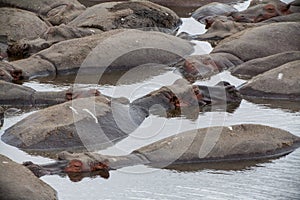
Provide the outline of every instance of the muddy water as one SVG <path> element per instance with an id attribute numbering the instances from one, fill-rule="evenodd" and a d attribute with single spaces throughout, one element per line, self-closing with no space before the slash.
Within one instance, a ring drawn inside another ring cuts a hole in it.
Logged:
<path id="1" fill-rule="evenodd" d="M 63 200 L 76 199 L 188 199 L 300 199 L 300 148 L 292 153 L 278 159 L 263 162 L 241 163 L 236 163 L 220 166 L 202 166 L 196 165 L 184 166 L 184 170 L 179 168 L 173 169 L 157 169 L 142 165 L 111 171 L 109 179 L 103 179 L 99 177 L 85 178 L 78 182 L 72 182 L 68 177 L 52 176 L 46 176 L 41 178 L 57 190 L 59 198 Z M 101 154 L 120 155 L 126 154 L 137 148 L 182 131 L 217 125 L 228 125 L 243 123 L 257 123 L 282 128 L 300 137 L 300 104 L 293 102 L 263 101 L 250 102 L 244 99 L 239 107 L 230 109 L 226 112 L 217 108 L 212 112 L 205 112 L 190 116 L 185 116 L 173 118 L 166 118 L 152 115 L 145 120 L 139 128 L 128 137 L 112 147 L 100 151 Z M 104 94 L 116 97 L 123 96 L 133 100 L 164 85 L 168 85 L 182 77 L 173 69 L 160 66 L 155 70 L 145 73 L 145 68 L 136 68 L 124 74 L 111 74 L 104 78 L 106 84 L 96 85 L 80 84 L 85 87 L 98 89 Z M 0 153 L 5 155 L 18 162 L 29 160 L 38 163 L 45 163 L 53 161 L 43 157 L 29 155 L 13 147 L 7 145 L 0 141 Z M 44 83 L 34 81 L 24 84 L 40 91 L 68 89 L 75 77 L 68 77 L 69 82 L 64 79 L 59 79 Z M 233 77 L 226 71 L 205 81 L 199 81 L 195 84 L 213 85 L 221 80 L 225 80 L 235 85 L 241 85 L 244 81 Z M 203 32 L 204 28 L 191 19 L 183 18 L 184 23 L 180 30 L 194 34 Z M 0 131 L 1 136 L 6 129 L 32 113 L 33 111 L 16 116 L 6 116 L 4 126 Z M 195 50 L 197 54 L 211 52 L 211 47 L 206 43 L 196 42 Z M 238 5 L 239 10 L 246 6 L 248 2 Z"/>

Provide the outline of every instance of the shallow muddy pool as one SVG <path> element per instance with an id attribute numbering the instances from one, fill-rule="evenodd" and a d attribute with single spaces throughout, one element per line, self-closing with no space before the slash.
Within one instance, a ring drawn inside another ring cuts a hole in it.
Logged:
<path id="1" fill-rule="evenodd" d="M 40 178 L 50 185 L 57 191 L 59 199 L 63 200 L 86 199 L 180 199 L 300 199 L 300 148 L 293 152 L 278 159 L 261 162 L 237 163 L 220 166 L 203 166 L 195 165 L 185 166 L 183 170 L 179 168 L 173 169 L 159 169 L 141 165 L 110 171 L 109 179 L 104 179 L 99 176 L 84 178 L 80 181 L 72 182 L 69 177 L 51 176 L 45 176 Z M 174 134 L 187 130 L 218 125 L 228 126 L 243 123 L 254 123 L 268 125 L 289 131 L 293 134 L 300 136 L 300 106 L 297 102 L 277 101 L 261 101 L 251 102 L 244 99 L 239 106 L 235 108 L 222 109 L 216 108 L 211 112 L 190 113 L 181 117 L 167 118 L 152 115 L 143 122 L 140 127 L 126 138 L 115 145 L 99 152 L 103 154 L 116 155 L 124 155 L 140 147 Z M 122 74 L 111 74 L 103 78 L 103 83 L 91 85 L 83 84 L 80 86 L 99 89 L 103 94 L 115 97 L 126 97 L 131 101 L 165 85 L 170 85 L 176 80 L 181 78 L 180 74 L 174 69 L 159 65 L 156 70 L 140 67 Z M 5 155 L 19 163 L 30 160 L 37 163 L 48 163 L 54 161 L 40 156 L 33 156 L 15 148 L 5 144 L 1 140 L 0 145 L 0 153 Z M 24 84 L 40 91 L 49 91 L 66 89 L 71 85 L 75 77 L 69 77 L 67 82 L 65 78 L 44 82 L 31 81 Z M 241 85 L 244 81 L 231 76 L 229 72 L 224 72 L 204 81 L 198 81 L 194 84 L 213 85 L 223 80 L 237 86 Z M 180 30 L 195 34 L 202 33 L 205 28 L 190 18 L 183 18 L 184 23 Z M 30 111 L 17 116 L 6 116 L 4 125 L 0 131 L 0 136 L 8 128 L 35 111 Z M 209 53 L 212 49 L 208 43 L 196 42 L 195 54 Z M 249 2 L 237 5 L 239 9 L 245 8 Z"/>

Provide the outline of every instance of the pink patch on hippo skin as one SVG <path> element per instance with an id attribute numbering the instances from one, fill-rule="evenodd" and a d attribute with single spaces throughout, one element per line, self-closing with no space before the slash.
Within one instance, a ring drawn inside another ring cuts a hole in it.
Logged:
<path id="1" fill-rule="evenodd" d="M 67 166 L 68 167 L 65 167 L 64 171 L 67 173 L 77 173 L 85 171 L 83 169 L 83 163 L 79 160 L 73 159 L 75 160 L 71 160 Z"/>

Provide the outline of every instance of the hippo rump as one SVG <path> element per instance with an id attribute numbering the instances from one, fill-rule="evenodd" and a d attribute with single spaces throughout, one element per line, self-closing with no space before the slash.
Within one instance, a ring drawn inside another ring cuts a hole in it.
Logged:
<path id="1" fill-rule="evenodd" d="M 101 74 L 104 70 L 117 71 L 123 71 L 140 65 L 149 63 L 168 64 L 173 63 L 192 53 L 193 49 L 192 45 L 188 42 L 174 36 L 158 32 L 123 29 L 124 30 L 114 30 L 82 38 L 74 39 L 60 42 L 48 48 L 33 55 L 26 59 L 10 62 L 15 68 L 22 69 L 24 80 L 41 77 L 54 77 L 57 75 L 69 74 L 76 73 L 81 67 L 81 72 L 92 74 Z"/>
<path id="2" fill-rule="evenodd" d="M 163 108 L 166 112 L 170 112 L 175 109 L 181 109 L 182 114 L 187 114 L 184 112 L 187 107 L 192 107 L 199 113 L 201 107 L 208 105 L 226 105 L 232 103 L 238 103 L 242 100 L 235 87 L 227 83 L 221 83 L 213 87 L 188 85 L 186 81 L 182 80 L 178 80 L 173 85 L 162 88 L 136 100 L 129 104 L 121 99 L 110 99 L 100 94 L 99 96 L 86 98 L 77 99 L 43 109 L 36 112 L 25 118 L 13 126 L 6 130 L 1 139 L 6 143 L 20 148 L 30 152 L 38 153 L 42 151 L 48 151 L 49 153 L 61 150 L 73 149 L 84 150 L 84 147 L 99 149 L 109 146 L 126 137 L 137 128 L 150 113 L 152 106 L 159 106 L 161 111 Z M 35 124 L 35 126 L 30 126 L 30 124 Z"/>
<path id="3" fill-rule="evenodd" d="M 300 60 L 295 61 L 289 62 L 285 64 L 261 74 L 254 77 L 244 85 L 240 88 L 240 92 L 247 98 L 253 98 L 276 99 L 284 99 L 300 101 Z"/>
<path id="4" fill-rule="evenodd" d="M 300 51 L 300 42 L 297 35 L 300 30 L 300 24 L 296 22 L 289 22 L 287 23 L 274 23 L 247 29 L 237 33 L 221 41 L 209 55 L 198 55 L 199 59 L 195 59 L 195 56 L 186 58 L 185 62 L 179 63 L 181 71 L 186 72 L 182 75 L 188 74 L 197 78 L 197 73 L 200 79 L 206 75 L 217 73 L 229 67 L 233 67 L 248 61 L 290 51 Z M 211 60 L 214 62 L 208 62 L 204 60 Z M 229 65 L 225 63 L 231 63 Z"/>
<path id="5" fill-rule="evenodd" d="M 58 156 L 59 161 L 55 164 L 40 166 L 31 163 L 26 166 L 39 176 L 56 170 L 66 173 L 80 173 L 101 170 L 118 169 L 124 167 L 135 165 L 142 164 L 163 168 L 170 167 L 174 165 L 189 163 L 215 163 L 215 164 L 235 161 L 239 162 L 247 160 L 255 160 L 275 158 L 289 153 L 300 146 L 300 138 L 284 130 L 263 125 L 249 124 L 242 124 L 226 127 L 221 126 L 205 128 L 183 132 L 156 142 L 133 151 L 130 155 L 116 156 L 103 155 L 96 153 L 75 153 L 61 152 Z"/>
<path id="6" fill-rule="evenodd" d="M 40 19 L 37 15 L 28 11 L 18 9 L 14 8 L 9 8 L 4 7 L 0 8 L 0 35 L 3 36 L 3 35 L 7 36 L 8 41 L 16 41 L 22 39 L 22 38 L 33 39 L 37 38 L 43 33 L 47 30 L 48 26 L 45 22 Z"/>
<path id="7" fill-rule="evenodd" d="M 35 0 L 34 4 L 30 1 L 16 0 L 0 0 L 0 5 L 2 6 L 15 8 L 19 8 L 21 9 L 30 11 L 37 14 L 54 25 L 58 25 L 63 23 L 67 23 L 72 20 L 85 10 L 85 7 L 76 0 Z"/>

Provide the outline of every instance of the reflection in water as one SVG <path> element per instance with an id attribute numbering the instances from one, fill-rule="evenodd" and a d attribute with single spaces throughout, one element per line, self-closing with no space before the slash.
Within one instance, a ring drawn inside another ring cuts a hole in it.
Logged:
<path id="1" fill-rule="evenodd" d="M 122 85 L 128 85 L 146 81 L 152 78 L 152 77 L 160 75 L 172 70 L 174 69 L 165 65 L 153 64 L 149 63 L 149 64 L 140 65 L 134 68 L 126 70 L 112 71 L 105 71 L 103 74 L 98 71 L 92 74 L 96 74 L 97 76 L 89 74 L 85 74 L 81 73 L 80 76 L 80 81 L 76 76 L 76 74 L 72 74 L 60 76 L 59 75 L 53 79 L 49 80 L 48 78 L 39 78 L 40 83 L 49 83 L 57 85 L 73 85 L 76 79 L 76 84 L 98 84 L 90 81 L 96 79 L 100 80 L 98 82 L 99 85 L 111 85 L 115 86 Z M 91 70 L 89 68 L 89 73 Z"/>
<path id="2" fill-rule="evenodd" d="M 108 179 L 110 175 L 109 176 L 109 171 L 107 170 L 100 170 L 98 171 L 82 173 L 68 173 L 66 174 L 72 182 L 77 182 L 82 181 L 83 178 L 96 178 L 100 177 L 106 179 Z"/>
<path id="3" fill-rule="evenodd" d="M 202 170 L 208 170 L 206 169 L 215 170 L 234 171 L 249 170 L 254 168 L 252 167 L 256 167 L 260 165 L 258 164 L 272 162 L 271 160 L 250 160 L 248 161 L 223 162 L 211 163 L 196 163 L 190 164 L 170 165 L 168 166 L 164 169 L 174 170 L 178 172 L 194 172 Z"/>
<path id="4" fill-rule="evenodd" d="M 246 100 L 250 102 L 261 105 L 268 107 L 272 109 L 280 109 L 285 110 L 289 112 L 300 112 L 300 103 L 299 101 L 281 100 L 263 99 L 249 98 L 245 97 Z"/>

